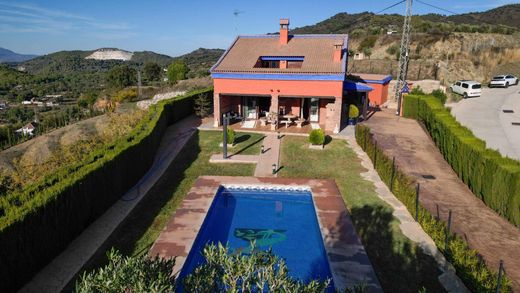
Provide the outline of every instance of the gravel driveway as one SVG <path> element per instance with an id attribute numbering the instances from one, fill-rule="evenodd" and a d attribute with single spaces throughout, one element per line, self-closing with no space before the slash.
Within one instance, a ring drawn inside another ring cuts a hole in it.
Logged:
<path id="1" fill-rule="evenodd" d="M 463 99 L 457 103 L 447 104 L 447 106 L 452 108 L 452 113 L 461 124 L 469 128 L 479 138 L 484 140 L 489 148 L 498 150 L 502 155 L 519 160 L 520 160 L 520 125 L 516 126 L 512 125 L 512 121 L 520 123 L 520 86 L 516 85 L 508 88 L 482 88 L 482 97 Z M 504 113 L 503 110 L 511 110 L 515 113 Z"/>

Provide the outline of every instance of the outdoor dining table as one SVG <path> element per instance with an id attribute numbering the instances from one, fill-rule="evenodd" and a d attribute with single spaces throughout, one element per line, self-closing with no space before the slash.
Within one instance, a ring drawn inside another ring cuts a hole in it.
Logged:
<path id="1" fill-rule="evenodd" d="M 293 114 L 285 114 L 287 115 L 283 115 L 282 118 L 286 119 L 291 120 L 298 118 L 298 116 Z"/>
<path id="2" fill-rule="evenodd" d="M 282 115 L 282 118 L 287 119 L 285 120 L 280 121 L 280 123 L 285 124 L 285 125 L 287 129 L 289 125 L 293 123 L 293 120 L 298 118 L 298 116 L 291 114 L 285 114 L 287 115 Z"/>

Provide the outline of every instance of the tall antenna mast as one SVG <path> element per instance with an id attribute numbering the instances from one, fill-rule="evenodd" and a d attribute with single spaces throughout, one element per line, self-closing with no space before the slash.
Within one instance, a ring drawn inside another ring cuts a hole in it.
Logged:
<path id="1" fill-rule="evenodd" d="M 240 11 L 236 9 L 233 11 L 234 19 L 235 31 L 238 36 L 238 16 L 243 13 L 244 13 L 244 11 Z"/>
<path id="2" fill-rule="evenodd" d="M 395 87 L 395 95 L 397 102 L 397 106 L 396 115 L 400 115 L 401 110 L 402 96 L 402 91 L 406 83 L 408 67 L 409 57 L 410 36 L 411 28 L 412 6 L 413 0 L 406 0 L 406 13 L 404 19 L 402 35 L 400 50 L 399 65 L 399 69 L 398 78 Z"/>

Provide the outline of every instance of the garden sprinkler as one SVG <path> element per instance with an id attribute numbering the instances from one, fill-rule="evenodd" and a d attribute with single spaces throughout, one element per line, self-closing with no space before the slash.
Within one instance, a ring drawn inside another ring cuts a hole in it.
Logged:
<path id="1" fill-rule="evenodd" d="M 276 174 L 277 166 L 278 165 L 274 164 L 272 166 L 272 173 L 273 175 Z"/>

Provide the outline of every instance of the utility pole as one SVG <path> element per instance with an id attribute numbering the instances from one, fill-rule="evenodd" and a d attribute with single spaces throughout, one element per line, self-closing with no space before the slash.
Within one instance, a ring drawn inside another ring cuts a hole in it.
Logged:
<path id="1" fill-rule="evenodd" d="M 138 91 L 138 99 L 141 99 L 142 97 L 142 88 L 141 71 L 141 66 L 139 66 L 137 70 L 137 77 L 138 81 L 137 85 Z"/>
<path id="2" fill-rule="evenodd" d="M 404 19 L 402 35 L 400 50 L 398 78 L 395 87 L 395 95 L 397 102 L 397 106 L 396 115 L 400 115 L 401 110 L 402 98 L 402 90 L 406 83 L 408 67 L 409 58 L 410 34 L 411 28 L 412 6 L 413 0 L 406 0 L 406 13 Z"/>

